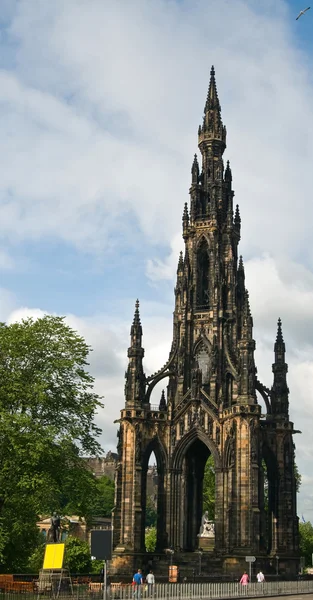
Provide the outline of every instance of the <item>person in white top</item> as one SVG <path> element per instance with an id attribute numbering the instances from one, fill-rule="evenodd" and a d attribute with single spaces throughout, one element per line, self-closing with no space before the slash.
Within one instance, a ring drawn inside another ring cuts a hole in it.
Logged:
<path id="1" fill-rule="evenodd" d="M 147 576 L 146 578 L 146 582 L 148 586 L 148 594 L 151 598 L 153 595 L 153 590 L 155 583 L 155 577 L 152 571 L 150 571 Z"/>
<path id="2" fill-rule="evenodd" d="M 263 572 L 260 570 L 257 575 L 257 581 L 258 583 L 262 583 L 265 582 L 265 578 Z"/>

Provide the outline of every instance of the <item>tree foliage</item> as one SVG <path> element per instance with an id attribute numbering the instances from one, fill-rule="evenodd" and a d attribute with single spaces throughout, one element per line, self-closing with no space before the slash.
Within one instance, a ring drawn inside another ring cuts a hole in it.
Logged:
<path id="1" fill-rule="evenodd" d="M 114 506 L 114 492 L 115 488 L 114 481 L 104 474 L 103 476 L 96 480 L 96 488 L 93 495 L 91 499 L 90 513 L 91 519 L 95 517 L 110 517 Z"/>
<path id="2" fill-rule="evenodd" d="M 310 521 L 303 523 L 299 523 L 300 550 L 301 556 L 305 557 L 305 566 L 312 566 L 313 542 L 313 527 Z"/>
<path id="3" fill-rule="evenodd" d="M 147 498 L 146 509 L 146 519 L 145 523 L 146 527 L 156 527 L 157 523 L 157 510 L 155 505 L 152 501 L 150 497 Z"/>
<path id="4" fill-rule="evenodd" d="M 65 514 L 67 511 L 84 516 L 90 511 L 90 495 L 96 487 L 95 477 L 86 467 L 81 456 L 99 454 L 100 448 L 97 437 L 101 431 L 93 424 L 96 411 L 102 406 L 99 396 L 93 392 L 93 379 L 87 371 L 89 348 L 83 338 L 66 325 L 63 318 L 46 316 L 37 320 L 29 319 L 9 325 L 0 323 L 0 523 L 0 553 L 3 561 L 2 570 L 20 571 L 25 568 L 28 558 L 38 543 L 38 532 L 36 526 L 39 515 L 50 514 L 55 511 Z"/>
<path id="5" fill-rule="evenodd" d="M 44 557 L 45 549 L 45 540 L 42 534 L 39 533 L 38 544 L 30 556 L 28 560 L 26 571 L 33 573 L 38 573 L 40 569 L 42 569 Z"/>
<path id="6" fill-rule="evenodd" d="M 145 536 L 145 541 L 146 551 L 149 552 L 154 552 L 156 547 L 157 535 L 157 531 L 156 527 L 151 527 L 146 529 Z"/>
<path id="7" fill-rule="evenodd" d="M 296 463 L 294 463 L 294 474 L 296 482 L 296 490 L 298 494 L 300 489 L 302 477 L 300 473 L 299 472 L 298 467 Z"/>
<path id="8" fill-rule="evenodd" d="M 68 569 L 72 573 L 90 573 L 92 566 L 92 562 L 90 553 L 90 549 L 88 543 L 77 538 L 73 537 L 68 537 L 65 543 L 64 567 Z"/>

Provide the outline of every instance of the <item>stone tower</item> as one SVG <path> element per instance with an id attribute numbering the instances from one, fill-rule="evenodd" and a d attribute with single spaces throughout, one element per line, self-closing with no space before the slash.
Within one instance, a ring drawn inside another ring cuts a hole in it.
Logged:
<path id="1" fill-rule="evenodd" d="M 234 209 L 231 168 L 228 160 L 225 169 L 223 157 L 226 146 L 226 129 L 223 125 L 213 66 L 202 121 L 198 131 L 198 144 L 201 156 L 200 165 L 195 154 L 191 170 L 190 205 L 184 205 L 182 225 L 185 248 L 178 261 L 172 345 L 167 363 L 155 374 L 146 377 L 143 367 L 142 329 L 137 300 L 131 332 L 131 343 L 128 351 L 129 363 L 126 374 L 125 403 L 119 422 L 118 443 L 119 460 L 116 475 L 116 494 L 114 514 L 114 548 L 116 564 L 134 566 L 134 558 L 145 551 L 146 482 L 150 454 L 154 451 L 158 470 L 158 499 L 157 552 L 163 553 L 166 548 L 174 549 L 178 563 L 180 553 L 195 551 L 198 547 L 202 510 L 202 492 L 205 463 L 210 455 L 214 457 L 215 475 L 215 535 L 213 555 L 220 557 L 221 569 L 242 569 L 245 555 L 255 555 L 262 565 L 270 566 L 275 557 L 279 556 L 281 570 L 296 572 L 298 555 L 298 521 L 296 511 L 296 484 L 294 470 L 293 424 L 289 419 L 288 389 L 286 378 L 285 347 L 279 319 L 273 368 L 274 380 L 270 390 L 258 380 L 254 357 L 253 325 L 242 257 L 238 257 L 241 223 L 238 204 Z M 150 404 L 151 393 L 156 384 L 168 377 L 167 393 L 162 395 L 158 407 Z M 258 396 L 263 398 L 267 414 L 262 414 Z"/>

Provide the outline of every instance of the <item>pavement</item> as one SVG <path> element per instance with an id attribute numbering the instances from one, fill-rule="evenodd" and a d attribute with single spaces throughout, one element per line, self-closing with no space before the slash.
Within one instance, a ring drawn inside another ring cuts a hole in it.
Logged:
<path id="1" fill-rule="evenodd" d="M 286 595 L 286 600 L 313 600 L 313 595 L 312 593 L 304 594 L 306 593 L 302 593 L 298 594 Z M 268 596 L 266 597 L 270 600 L 282 600 L 283 595 L 279 595 L 281 596 Z M 266 596 L 259 596 L 261 597 L 254 596 L 255 600 L 264 600 Z"/>

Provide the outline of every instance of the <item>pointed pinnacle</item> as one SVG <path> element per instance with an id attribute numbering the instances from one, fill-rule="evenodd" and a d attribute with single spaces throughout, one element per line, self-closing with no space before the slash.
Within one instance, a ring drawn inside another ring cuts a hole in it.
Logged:
<path id="1" fill-rule="evenodd" d="M 228 159 L 225 172 L 225 176 L 224 177 L 225 181 L 229 181 L 230 183 L 232 180 L 232 174 L 230 166 L 230 163 Z"/>
<path id="2" fill-rule="evenodd" d="M 164 389 L 163 388 L 161 395 L 159 406 L 159 409 L 162 410 L 166 409 L 166 402 Z"/>
<path id="3" fill-rule="evenodd" d="M 137 298 L 135 305 L 135 310 L 134 314 L 133 325 L 141 325 L 140 319 L 139 306 L 139 301 Z"/>
<path id="4" fill-rule="evenodd" d="M 241 254 L 239 258 L 238 271 L 244 271 L 244 269 L 243 258 Z"/>
<path id="5" fill-rule="evenodd" d="M 235 223 L 239 223 L 240 225 L 241 221 L 240 213 L 239 209 L 239 205 L 237 203 L 235 213 Z"/>
<path id="6" fill-rule="evenodd" d="M 197 154 L 194 154 L 193 165 L 192 163 L 192 168 L 197 166 L 198 168 L 198 165 Z"/>
<path id="7" fill-rule="evenodd" d="M 178 263 L 177 274 L 179 271 L 183 271 L 184 265 L 183 257 L 183 253 L 181 250 L 180 253 Z"/>
<path id="8" fill-rule="evenodd" d="M 280 343 L 283 344 L 284 342 L 282 331 L 282 323 L 280 318 L 278 319 L 277 330 L 276 343 Z"/>
<path id="9" fill-rule="evenodd" d="M 196 184 L 198 183 L 199 175 L 199 165 L 198 163 L 197 156 L 195 153 L 191 169 L 192 179 L 192 184 Z"/>
<path id="10" fill-rule="evenodd" d="M 188 222 L 189 220 L 188 207 L 187 202 L 185 202 L 184 207 L 183 216 L 182 220 Z"/>
<path id="11" fill-rule="evenodd" d="M 251 316 L 251 313 L 249 299 L 249 294 L 248 290 L 245 290 L 245 296 L 244 307 L 244 311 L 246 316 L 249 317 Z"/>
<path id="12" fill-rule="evenodd" d="M 215 78 L 215 73 L 214 66 L 212 66 L 210 74 L 210 80 L 206 103 L 204 111 L 205 113 L 209 110 L 213 110 L 216 109 L 219 113 L 221 109 L 218 96 L 216 83 Z"/>

